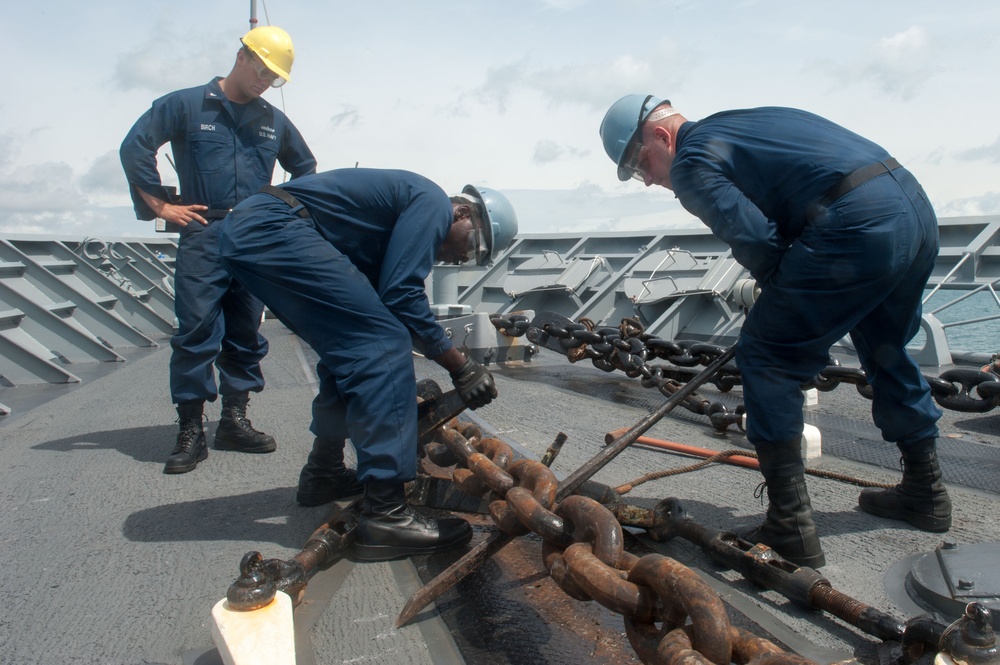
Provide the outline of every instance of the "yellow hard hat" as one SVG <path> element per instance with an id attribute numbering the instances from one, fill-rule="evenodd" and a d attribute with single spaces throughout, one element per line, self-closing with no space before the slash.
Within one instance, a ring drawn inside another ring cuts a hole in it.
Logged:
<path id="1" fill-rule="evenodd" d="M 261 60 L 268 69 L 286 81 L 290 80 L 290 74 L 294 58 L 294 49 L 291 38 L 283 29 L 273 26 L 263 26 L 252 29 L 240 39 L 244 46 Z"/>

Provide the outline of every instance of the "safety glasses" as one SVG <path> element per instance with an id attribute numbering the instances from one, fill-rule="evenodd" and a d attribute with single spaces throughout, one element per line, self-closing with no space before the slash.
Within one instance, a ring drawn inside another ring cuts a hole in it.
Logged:
<path id="1" fill-rule="evenodd" d="M 628 149 L 625 157 L 620 168 L 628 173 L 632 178 L 645 183 L 645 168 L 648 148 L 637 138 Z"/>
<path id="2" fill-rule="evenodd" d="M 246 51 L 255 73 L 260 80 L 265 81 L 273 88 L 278 88 L 285 84 L 285 79 L 271 71 L 256 55 L 249 51 Z"/>
<path id="3" fill-rule="evenodd" d="M 489 249 L 485 241 L 485 237 L 482 229 L 474 223 L 472 229 L 469 233 L 467 239 L 467 243 L 465 256 L 469 257 L 466 262 L 473 261 L 478 264 L 482 263 L 482 259 L 488 255 Z"/>

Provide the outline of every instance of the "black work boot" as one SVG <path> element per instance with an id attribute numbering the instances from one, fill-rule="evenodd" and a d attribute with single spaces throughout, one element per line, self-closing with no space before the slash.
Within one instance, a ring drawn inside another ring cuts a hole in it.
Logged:
<path id="1" fill-rule="evenodd" d="M 865 512 L 882 517 L 903 520 L 922 530 L 932 532 L 947 532 L 951 525 L 951 501 L 946 489 L 941 481 L 942 477 L 936 452 L 932 444 L 929 452 L 914 453 L 903 450 L 903 475 L 901 483 L 888 490 L 865 489 L 859 496 L 859 507 Z M 916 444 L 925 450 L 927 441 Z"/>
<path id="2" fill-rule="evenodd" d="M 810 499 L 808 495 L 801 456 L 801 440 L 777 444 L 756 446 L 761 472 L 764 477 L 769 502 L 765 521 L 759 526 L 735 530 L 737 536 L 751 543 L 767 545 L 783 558 L 797 565 L 817 569 L 825 565 L 825 558 L 813 517 Z"/>
<path id="3" fill-rule="evenodd" d="M 204 461 L 207 457 L 207 446 L 203 426 L 203 403 L 177 404 L 177 411 L 179 418 L 179 431 L 174 449 L 166 461 L 163 473 L 172 474 L 184 473 L 194 470 L 199 462 Z"/>
<path id="4" fill-rule="evenodd" d="M 434 519 L 420 515 L 406 504 L 403 484 L 378 481 L 371 481 L 365 484 L 365 497 L 362 511 L 355 534 L 354 553 L 358 561 L 385 561 L 438 551 L 464 544 L 471 539 L 472 529 L 468 522 L 459 518 Z"/>
<path id="5" fill-rule="evenodd" d="M 302 506 L 318 506 L 343 498 L 360 494 L 364 491 L 364 485 L 358 482 L 356 472 L 344 465 L 344 453 L 345 441 L 324 439 L 317 437 L 306 463 L 301 471 L 295 500 Z"/>
<path id="6" fill-rule="evenodd" d="M 758 526 L 736 531 L 737 536 L 751 543 L 767 545 L 785 559 L 797 565 L 817 569 L 825 565 L 825 558 L 812 516 L 812 510 L 804 476 L 800 474 L 791 477 L 774 479 L 765 483 L 769 502 L 765 521 Z"/>
<path id="7" fill-rule="evenodd" d="M 222 409 L 220 422 L 215 434 L 214 447 L 218 450 L 232 450 L 249 453 L 269 453 L 276 450 L 276 443 L 274 438 L 253 428 L 250 420 L 246 417 L 246 413 L 249 396 L 246 392 L 240 394 L 222 397 Z"/>

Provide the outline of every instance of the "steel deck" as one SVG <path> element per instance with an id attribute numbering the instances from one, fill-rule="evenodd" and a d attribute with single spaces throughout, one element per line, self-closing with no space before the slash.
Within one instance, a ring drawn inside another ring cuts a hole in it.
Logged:
<path id="1" fill-rule="evenodd" d="M 0 524 L 5 563 L 0 589 L 6 603 L 0 622 L 0 661 L 15 663 L 218 663 L 209 629 L 210 609 L 235 579 L 242 554 L 255 549 L 266 557 L 291 558 L 327 511 L 294 504 L 294 485 L 312 441 L 307 431 L 314 378 L 310 351 L 275 321 L 263 326 L 272 346 L 264 367 L 269 387 L 250 403 L 250 418 L 279 440 L 278 452 L 261 456 L 215 451 L 192 474 L 163 476 L 162 465 L 177 430 L 167 391 L 167 347 L 144 350 L 78 386 L 51 386 L 21 400 L 15 388 L 0 389 L 0 399 L 20 407 L 0 422 L 0 499 L 5 518 Z M 461 552 L 385 564 L 357 564 L 345 559 L 313 577 L 296 617 L 300 664 L 372 661 L 407 663 L 577 662 L 588 657 L 623 663 L 635 656 L 623 645 L 621 618 L 594 605 L 558 597 L 542 571 L 538 539 L 523 538 L 401 630 L 392 625 L 408 595 Z M 857 511 L 857 487 L 810 476 L 809 485 L 828 562 L 822 572 L 839 591 L 904 619 L 924 610 L 899 595 L 898 567 L 909 558 L 934 550 L 944 538 L 963 545 L 1000 541 L 995 487 L 975 488 L 979 477 L 997 478 L 1000 462 L 1000 414 L 944 414 L 941 453 L 955 508 L 955 525 L 948 535 L 929 534 Z M 565 476 L 602 449 L 605 432 L 637 422 L 659 398 L 633 380 L 543 352 L 533 362 L 494 368 L 501 397 L 471 417 L 530 456 L 540 457 L 559 431 L 570 437 L 552 469 Z M 658 551 L 692 567 L 722 595 L 734 619 L 820 663 L 856 658 L 870 663 L 877 642 L 834 618 L 796 607 L 773 592 L 759 590 L 682 540 L 659 545 L 638 534 L 630 546 Z M 718 529 L 758 520 L 764 509 L 752 495 L 760 479 L 755 471 L 722 465 L 641 485 L 624 498 L 649 508 L 668 495 L 681 499 L 695 520 Z M 886 482 L 898 478 L 895 453 L 866 422 L 866 401 L 849 386 L 824 394 L 808 414 L 824 427 L 825 454 L 815 467 Z M 596 476 L 596 480 L 616 487 L 651 470 L 688 466 L 693 460 L 634 446 Z M 719 437 L 700 419 L 677 411 L 648 435 L 720 450 L 747 445 L 738 432 Z M 417 358 L 418 374 L 447 386 L 447 376 L 433 364 Z M 209 407 L 211 432 L 219 416 Z"/>

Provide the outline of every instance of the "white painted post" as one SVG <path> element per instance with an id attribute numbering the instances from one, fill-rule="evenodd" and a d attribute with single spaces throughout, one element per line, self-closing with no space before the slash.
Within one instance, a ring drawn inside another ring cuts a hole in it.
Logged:
<path id="1" fill-rule="evenodd" d="M 293 615 L 291 598 L 280 590 L 269 605 L 252 611 L 238 611 L 231 609 L 225 597 L 212 608 L 212 636 L 225 665 L 296 665 Z"/>

